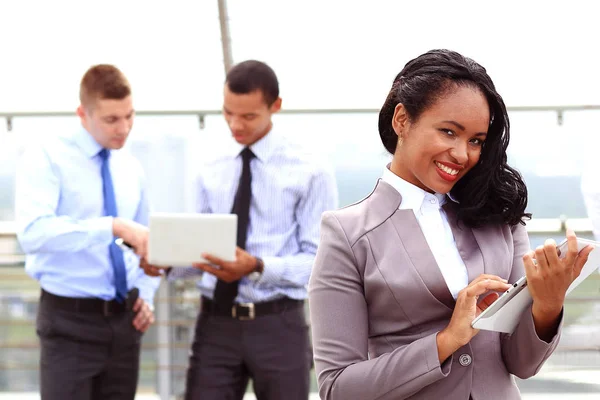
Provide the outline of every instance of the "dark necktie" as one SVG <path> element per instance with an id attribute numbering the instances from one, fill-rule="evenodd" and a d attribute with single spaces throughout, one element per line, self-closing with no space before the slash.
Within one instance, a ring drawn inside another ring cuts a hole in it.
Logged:
<path id="1" fill-rule="evenodd" d="M 250 203 L 252 195 L 251 190 L 251 177 L 250 162 L 256 155 L 247 147 L 242 150 L 241 154 L 243 166 L 239 183 L 231 212 L 237 215 L 237 246 L 243 249 L 246 247 L 247 234 L 249 223 L 249 215 Z M 235 281 L 230 283 L 218 280 L 214 294 L 214 300 L 220 308 L 229 310 L 233 305 L 238 292 L 239 281 Z"/>
<path id="2" fill-rule="evenodd" d="M 114 241 L 109 245 L 109 252 L 113 267 L 116 292 L 116 301 L 123 302 L 127 296 L 127 282 L 125 265 L 122 251 Z M 110 153 L 106 148 L 99 152 L 102 162 L 101 172 L 103 183 L 103 194 L 105 214 L 109 216 L 117 217 L 117 209 L 116 202 L 112 180 L 109 168 L 109 161 Z"/>

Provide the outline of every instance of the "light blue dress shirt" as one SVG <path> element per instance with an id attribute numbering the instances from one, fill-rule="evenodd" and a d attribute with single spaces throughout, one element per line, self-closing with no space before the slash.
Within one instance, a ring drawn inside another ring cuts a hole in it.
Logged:
<path id="1" fill-rule="evenodd" d="M 250 219 L 246 249 L 252 255 L 263 259 L 265 266 L 261 278 L 254 282 L 245 277 L 241 279 L 236 302 L 262 302 L 285 297 L 296 299 L 306 299 L 306 290 L 318 244 L 321 216 L 324 211 L 335 209 L 338 205 L 338 192 L 332 168 L 326 163 L 303 151 L 275 131 L 271 132 L 250 147 L 256 157 L 251 161 L 252 185 L 252 197 L 250 207 Z M 215 158 L 204 162 L 197 181 L 196 212 L 201 213 L 230 213 L 242 170 L 241 151 L 243 147 L 234 142 L 230 148 L 214 152 Z M 212 298 L 217 278 L 209 273 L 203 273 L 198 285 L 203 295 Z M 168 279 L 192 277 L 201 273 L 197 268 L 173 268 Z"/>
<path id="2" fill-rule="evenodd" d="M 104 215 L 101 168 L 102 161 L 98 153 L 102 148 L 85 129 L 81 129 L 70 134 L 43 139 L 43 143 L 33 143 L 27 147 L 19 160 L 16 183 L 16 216 L 18 241 L 26 255 L 26 272 L 38 281 L 43 289 L 58 296 L 109 299 L 115 298 L 114 272 L 109 253 L 109 245 L 113 239 L 112 218 Z M 147 226 L 149 211 L 142 168 L 138 161 L 125 150 L 113 150 L 109 161 L 119 217 L 132 220 Z M 161 279 L 147 276 L 139 266 L 139 258 L 131 252 L 124 252 L 128 289 L 138 287 L 142 298 L 150 304 Z"/>

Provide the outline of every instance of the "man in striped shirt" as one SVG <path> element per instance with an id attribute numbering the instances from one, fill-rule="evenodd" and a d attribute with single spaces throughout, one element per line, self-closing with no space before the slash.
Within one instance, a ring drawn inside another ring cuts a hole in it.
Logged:
<path id="1" fill-rule="evenodd" d="M 197 213 L 236 213 L 238 217 L 237 259 L 233 262 L 226 262 L 210 256 L 206 257 L 212 264 L 196 264 L 193 269 L 174 268 L 168 279 L 189 275 L 191 270 L 203 274 L 198 284 L 202 295 L 202 305 L 196 328 L 186 386 L 186 399 L 220 400 L 225 399 L 242 399 L 249 379 L 253 379 L 253 385 L 257 398 L 268 400 L 291 399 L 307 399 L 309 395 L 309 377 L 312 355 L 309 344 L 309 332 L 303 308 L 307 285 L 318 243 L 321 213 L 337 207 L 338 197 L 335 179 L 330 168 L 290 143 L 273 127 L 272 115 L 281 109 L 277 76 L 270 67 L 261 62 L 250 60 L 234 66 L 226 76 L 223 112 L 235 142 L 230 148 L 206 162 L 197 182 Z"/>

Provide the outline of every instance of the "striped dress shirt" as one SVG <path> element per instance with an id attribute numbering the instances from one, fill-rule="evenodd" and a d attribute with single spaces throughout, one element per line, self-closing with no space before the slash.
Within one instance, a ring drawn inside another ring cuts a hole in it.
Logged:
<path id="1" fill-rule="evenodd" d="M 325 211 L 335 209 L 338 204 L 337 187 L 332 169 L 301 150 L 273 130 L 249 148 L 257 156 L 251 161 L 252 185 L 252 197 L 250 207 L 250 219 L 246 249 L 252 255 L 263 259 L 265 266 L 261 279 L 254 282 L 245 277 L 241 279 L 236 302 L 258 303 L 285 297 L 296 299 L 306 299 L 306 290 L 318 244 L 321 215 Z M 236 143 L 227 152 L 204 163 L 198 177 L 196 191 L 196 212 L 201 213 L 230 213 L 242 170 L 242 160 L 240 154 L 243 147 Z M 184 278 L 201 274 L 198 286 L 203 295 L 212 298 L 217 279 L 214 275 L 189 267 L 185 268 L 174 268 L 169 275 L 169 279 Z"/>

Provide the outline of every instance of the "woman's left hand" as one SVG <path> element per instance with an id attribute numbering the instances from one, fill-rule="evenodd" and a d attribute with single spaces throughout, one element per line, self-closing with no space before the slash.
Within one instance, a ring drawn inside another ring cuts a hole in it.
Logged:
<path id="1" fill-rule="evenodd" d="M 561 313 L 567 290 L 573 281 L 577 278 L 588 259 L 589 253 L 593 250 L 593 246 L 587 246 L 578 253 L 577 239 L 573 231 L 567 230 L 567 252 L 564 258 L 559 258 L 555 241 L 551 239 L 546 240 L 543 246 L 539 246 L 534 252 L 529 252 L 523 257 L 529 291 L 533 299 L 533 305 L 532 310 L 537 332 L 540 338 L 546 339 L 554 337 L 555 326 Z"/>

